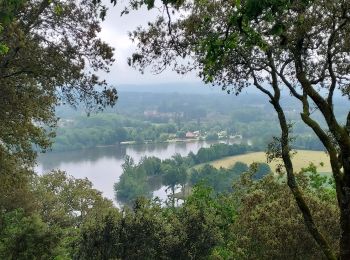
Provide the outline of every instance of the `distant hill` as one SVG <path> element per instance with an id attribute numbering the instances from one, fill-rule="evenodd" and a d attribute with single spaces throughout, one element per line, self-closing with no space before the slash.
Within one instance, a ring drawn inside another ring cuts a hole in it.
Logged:
<path id="1" fill-rule="evenodd" d="M 182 93 L 201 94 L 224 93 L 219 87 L 215 87 L 201 83 L 156 83 L 154 84 L 144 84 L 140 85 L 132 84 L 124 84 L 115 86 L 119 92 L 138 92 L 143 93 L 147 92 L 156 93 Z"/>
<path id="2" fill-rule="evenodd" d="M 141 84 L 121 84 L 115 86 L 118 92 L 124 92 L 147 93 L 169 93 L 192 94 L 220 94 L 224 95 L 228 92 L 222 90 L 220 86 L 214 86 L 210 84 L 205 84 L 202 82 L 194 82 L 182 83 L 171 82 L 167 83 Z M 261 92 L 254 87 L 250 87 L 242 90 L 241 95 L 248 94 L 254 94 L 265 97 Z M 334 92 L 334 96 L 338 99 L 346 100 L 338 90 Z M 282 91 L 282 95 L 288 97 L 290 92 L 285 87 Z M 325 95 L 328 91 L 320 89 L 320 93 Z M 269 87 L 266 88 L 269 89 Z"/>

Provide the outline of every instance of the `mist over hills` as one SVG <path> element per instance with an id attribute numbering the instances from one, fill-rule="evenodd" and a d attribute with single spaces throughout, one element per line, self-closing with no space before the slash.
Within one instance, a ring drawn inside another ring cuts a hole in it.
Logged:
<path id="1" fill-rule="evenodd" d="M 214 93 L 219 94 L 223 94 L 227 93 L 223 91 L 219 88 L 221 87 L 216 87 L 208 84 L 204 84 L 200 82 L 196 83 L 180 83 L 171 82 L 167 83 L 143 84 L 123 84 L 115 86 L 119 92 L 140 92 L 163 93 L 185 93 L 190 94 L 188 93 L 197 94 L 212 94 Z"/>
<path id="2" fill-rule="evenodd" d="M 124 84 L 116 85 L 115 87 L 119 93 L 123 93 L 127 92 L 134 93 L 169 93 L 190 94 L 194 94 L 211 95 L 215 94 L 223 96 L 228 95 L 227 91 L 223 90 L 220 86 L 216 86 L 211 84 L 205 84 L 202 82 L 191 82 L 183 83 L 171 82 L 166 83 L 140 84 Z M 264 94 L 253 86 L 252 87 L 244 88 L 238 96 L 250 95 L 263 97 L 267 99 L 265 94 Z M 336 97 L 338 102 L 344 103 L 342 102 L 348 99 L 340 93 L 337 89 L 334 93 L 334 97 Z M 283 97 L 284 96 L 289 99 L 290 93 L 288 89 L 282 88 L 281 92 Z M 325 95 L 327 94 L 327 90 L 320 88 L 319 91 L 320 93 Z M 265 85 L 267 89 L 269 89 L 268 85 Z M 232 91 L 230 95 L 235 95 Z"/>
<path id="3" fill-rule="evenodd" d="M 265 110 L 272 111 L 273 109 L 266 96 L 258 90 L 253 87 L 246 88 L 237 96 L 233 93 L 229 94 L 218 86 L 213 86 L 209 84 L 205 84 L 200 82 L 194 83 L 178 83 L 171 82 L 167 83 L 141 84 L 124 84 L 115 86 L 118 92 L 119 97 L 116 106 L 112 108 L 107 108 L 105 112 L 137 113 L 142 114 L 144 110 L 151 109 L 156 109 L 160 106 L 172 104 L 172 107 L 193 106 L 199 105 L 208 109 L 212 109 L 226 113 L 234 108 L 243 110 L 249 107 L 264 107 Z M 67 105 L 57 107 L 56 112 L 59 117 L 63 117 L 77 115 L 83 115 L 87 113 L 81 103 L 76 110 Z M 290 96 L 289 92 L 285 90 L 282 93 L 281 103 L 288 110 L 300 111 L 301 107 L 300 103 L 294 98 Z M 337 114 L 342 114 L 341 120 L 343 121 L 346 110 L 350 108 L 347 107 L 347 98 L 341 96 L 339 92 L 335 92 L 335 109 Z"/>

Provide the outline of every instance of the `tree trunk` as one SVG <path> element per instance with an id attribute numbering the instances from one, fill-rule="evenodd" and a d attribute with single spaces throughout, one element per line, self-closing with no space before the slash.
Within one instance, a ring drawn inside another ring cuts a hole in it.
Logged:
<path id="1" fill-rule="evenodd" d="M 306 78 L 305 73 L 301 71 L 298 75 L 299 80 L 302 85 L 305 94 L 312 99 L 322 114 L 327 124 L 329 132 L 331 133 L 334 139 L 335 143 L 330 145 L 333 149 L 337 150 L 337 162 L 338 166 L 334 167 L 332 164 L 333 174 L 336 182 L 337 188 L 338 203 L 340 211 L 340 225 L 341 231 L 339 249 L 339 258 L 348 260 L 350 257 L 350 135 L 349 137 L 350 112 L 349 112 L 346 124 L 344 127 L 338 122 L 334 113 L 332 100 L 326 102 L 312 86 Z M 325 145 L 325 146 L 329 152 L 329 147 Z M 320 140 L 325 144 L 322 137 Z M 339 168 L 335 172 L 334 168 Z M 339 170 L 343 167 L 343 171 Z M 315 133 L 317 133 L 314 128 Z"/>
<path id="2" fill-rule="evenodd" d="M 342 193 L 340 209 L 340 225 L 341 229 L 340 244 L 340 251 L 339 249 L 340 259 L 345 260 L 350 259 L 350 154 L 349 149 L 345 151 L 342 149 L 342 162 L 344 174 L 344 184 L 342 188 Z"/>
<path id="3" fill-rule="evenodd" d="M 289 130 L 287 122 L 282 108 L 279 103 L 279 99 L 271 101 L 275 109 L 278 114 L 279 121 L 282 132 L 281 139 L 282 157 L 287 174 L 287 183 L 292 193 L 301 212 L 306 226 L 310 233 L 313 237 L 325 255 L 327 259 L 331 259 L 333 260 L 337 259 L 332 249 L 323 235 L 319 230 L 314 222 L 311 212 L 304 198 L 302 193 L 299 188 L 295 179 L 292 161 L 291 162 L 289 143 Z"/>
<path id="4" fill-rule="evenodd" d="M 306 226 L 312 236 L 326 257 L 327 259 L 331 259 L 333 260 L 337 259 L 335 254 L 326 239 L 317 227 L 313 219 L 310 209 L 305 200 L 301 190 L 299 189 L 294 173 L 293 165 L 290 154 L 289 137 L 289 132 L 290 130 L 282 107 L 280 104 L 280 97 L 281 95 L 275 70 L 273 70 L 271 75 L 272 77 L 272 86 L 274 91 L 274 95 L 267 91 L 262 91 L 269 96 L 271 100 L 270 102 L 273 106 L 278 115 L 279 122 L 281 130 L 281 137 L 280 141 L 281 147 L 281 154 L 287 174 L 287 183 L 296 201 L 297 205 L 301 212 Z M 272 56 L 269 51 L 267 54 L 271 68 L 275 68 L 274 62 Z M 261 85 L 259 89 L 262 89 Z"/>
<path id="5" fill-rule="evenodd" d="M 340 224 L 341 228 L 340 245 L 340 259 L 342 260 L 346 260 L 350 259 L 350 209 L 350 205 L 349 200 L 345 201 L 344 199 L 344 204 L 343 204 L 341 209 Z"/>

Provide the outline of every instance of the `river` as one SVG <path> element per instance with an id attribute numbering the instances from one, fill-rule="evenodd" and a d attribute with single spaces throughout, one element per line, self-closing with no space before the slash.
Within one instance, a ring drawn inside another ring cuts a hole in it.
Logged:
<path id="1" fill-rule="evenodd" d="M 113 185 L 118 181 L 121 174 L 125 156 L 128 155 L 132 157 L 135 162 L 139 162 L 142 157 L 147 156 L 155 156 L 161 159 L 167 159 L 177 153 L 185 156 L 190 152 L 196 153 L 202 147 L 209 147 L 211 143 L 195 141 L 195 142 L 167 143 L 136 145 L 120 145 L 104 147 L 99 147 L 75 151 L 59 152 L 51 152 L 39 155 L 36 170 L 40 175 L 55 169 L 65 170 L 70 175 L 76 178 L 87 178 L 93 183 L 93 187 L 102 192 L 104 196 L 116 202 L 114 196 L 114 192 Z M 155 192 L 156 195 L 164 199 L 166 196 L 164 188 Z"/>

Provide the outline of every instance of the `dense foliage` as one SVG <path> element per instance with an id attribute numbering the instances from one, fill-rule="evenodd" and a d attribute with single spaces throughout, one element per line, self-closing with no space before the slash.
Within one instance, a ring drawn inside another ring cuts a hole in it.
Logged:
<path id="1" fill-rule="evenodd" d="M 29 189 L 23 196 L 30 196 L 30 202 L 24 197 L 16 198 L 23 203 L 14 205 L 12 209 L 3 204 L 0 213 L 0 258 L 5 259 L 49 259 L 57 257 L 61 259 L 71 259 L 74 253 L 77 240 L 79 236 L 79 228 L 85 220 L 86 217 L 97 212 L 113 208 L 112 202 L 102 197 L 100 192 L 92 188 L 91 182 L 86 179 L 75 179 L 60 171 L 56 171 L 42 176 L 33 176 L 31 180 Z M 26 206 L 24 203 L 30 203 L 30 207 Z M 5 197 L 3 200 L 10 199 Z"/>
<path id="2" fill-rule="evenodd" d="M 302 218 L 284 180 L 270 174 L 257 181 L 252 178 L 255 171 L 254 167 L 248 169 L 243 165 L 237 166 L 248 171 L 237 179 L 232 192 L 221 195 L 205 185 L 195 186 L 192 193 L 181 207 L 163 207 L 158 200 L 151 201 L 143 198 L 136 199 L 131 208 L 127 207 L 120 210 L 114 207 L 111 201 L 102 198 L 101 194 L 92 188 L 90 181 L 71 178 L 62 172 L 55 172 L 34 178 L 31 190 L 36 206 L 31 211 L 20 209 L 0 212 L 0 258 L 5 259 L 127 259 L 254 259 L 323 259 L 315 243 L 303 224 Z M 317 174 L 314 165 L 304 170 L 307 174 L 302 173 L 298 175 L 298 180 L 304 191 L 319 224 L 335 248 L 338 242 L 339 227 L 334 186 L 334 181 Z"/>
<path id="3" fill-rule="evenodd" d="M 236 162 L 231 168 L 225 169 L 223 168 L 217 169 L 210 165 L 206 164 L 202 167 L 197 169 L 193 169 L 190 173 L 190 182 L 193 186 L 198 184 L 203 183 L 212 188 L 215 192 L 220 193 L 232 191 L 232 182 L 238 179 L 244 173 L 248 172 L 248 166 L 241 162 Z M 272 172 L 268 164 L 262 163 L 258 163 L 256 164 L 252 164 L 251 167 L 255 167 L 254 172 L 253 179 L 260 179 Z"/>

